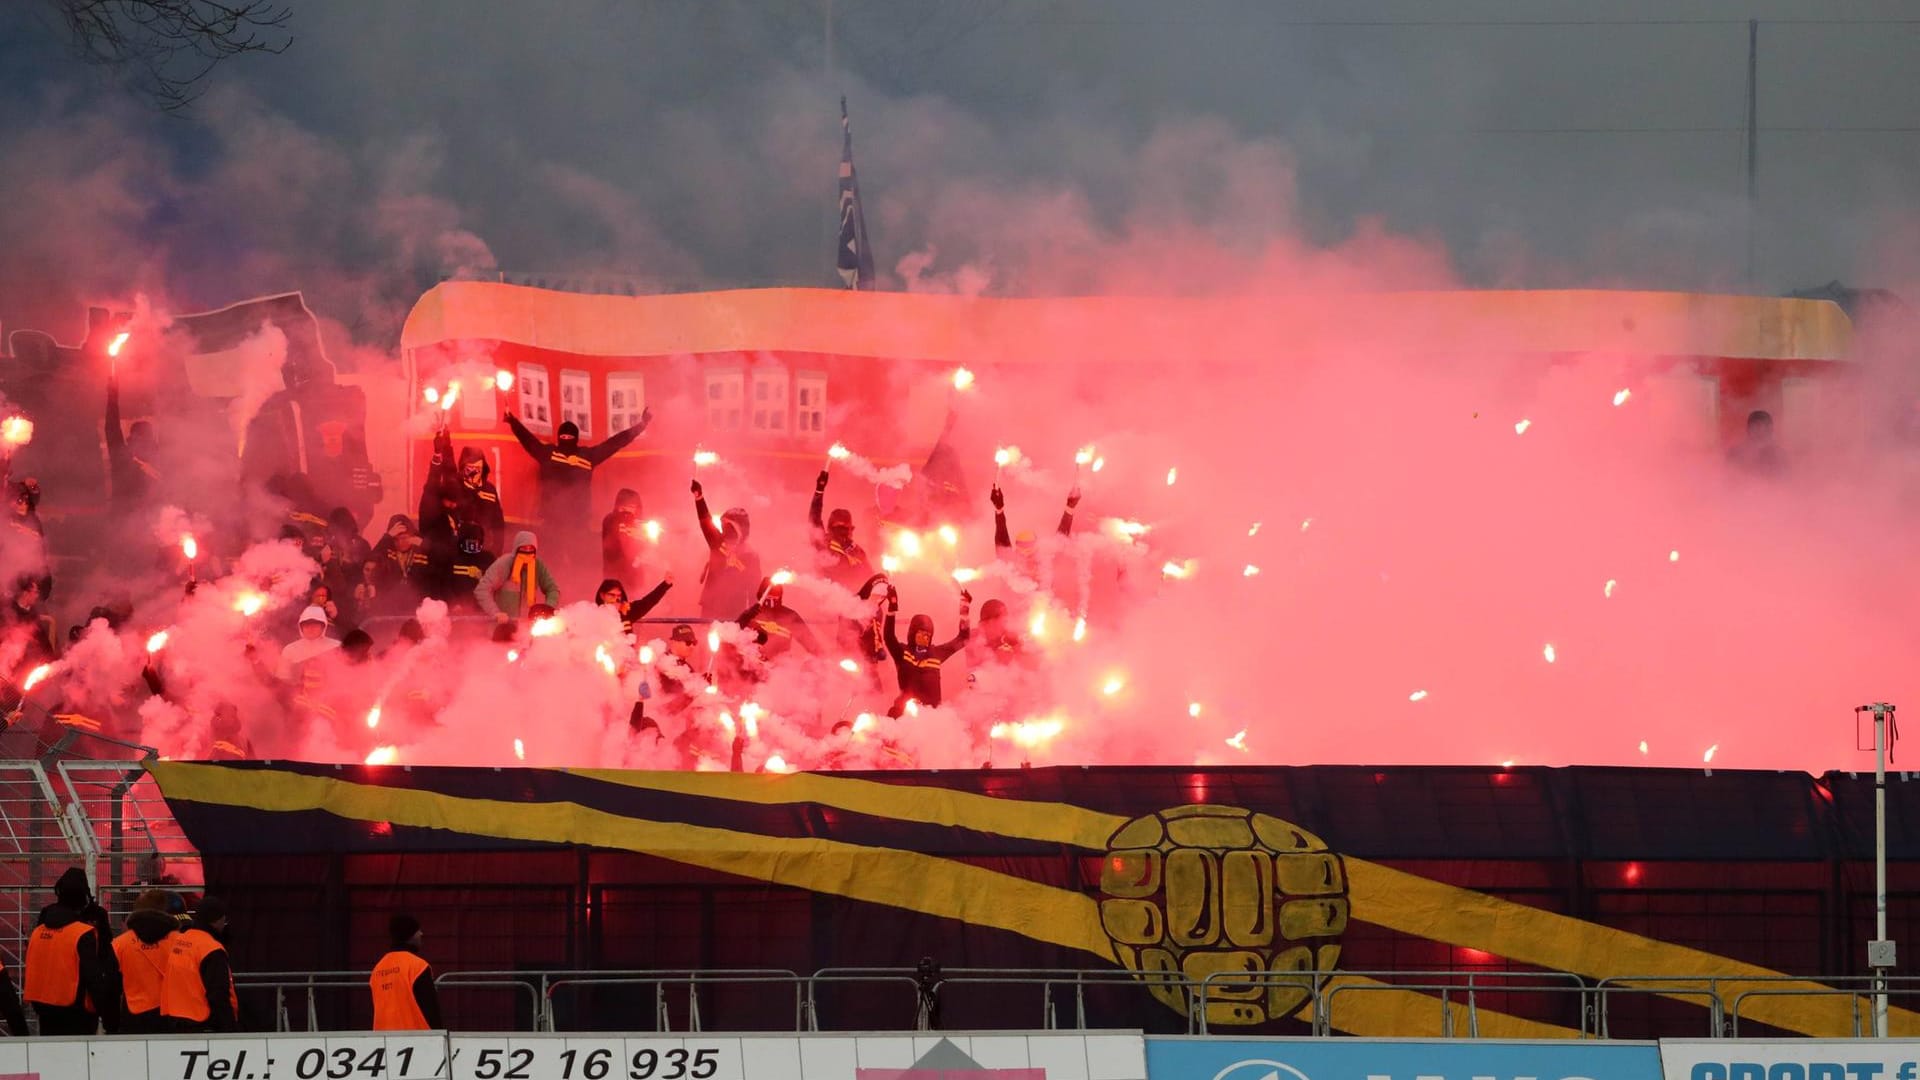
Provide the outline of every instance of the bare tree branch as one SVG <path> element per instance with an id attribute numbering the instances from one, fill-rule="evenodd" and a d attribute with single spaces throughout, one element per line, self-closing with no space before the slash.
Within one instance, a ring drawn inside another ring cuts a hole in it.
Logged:
<path id="1" fill-rule="evenodd" d="M 76 55 L 85 62 L 120 70 L 136 88 L 151 96 L 162 111 L 175 112 L 192 103 L 203 91 L 202 81 L 221 60 L 248 53 L 282 53 L 290 44 L 290 7 L 268 0 L 42 0 L 51 6 L 66 28 Z"/>

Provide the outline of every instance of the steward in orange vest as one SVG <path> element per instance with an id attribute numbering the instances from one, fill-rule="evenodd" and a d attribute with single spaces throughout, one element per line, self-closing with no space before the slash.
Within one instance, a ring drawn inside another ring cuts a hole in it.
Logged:
<path id="1" fill-rule="evenodd" d="M 213 896 L 203 897 L 189 926 L 174 935 L 163 985 L 161 1012 L 172 1032 L 229 1032 L 237 1030 L 238 1003 L 227 952 L 217 936 L 226 928 L 228 920 L 224 903 Z"/>
<path id="2" fill-rule="evenodd" d="M 85 918 L 92 901 L 85 872 L 74 866 L 62 874 L 55 886 L 56 902 L 43 909 L 27 943 L 24 999 L 35 1007 L 41 1035 L 89 1036 L 98 1032 L 101 1001 L 111 1010 L 118 999 L 103 952 L 102 934 Z"/>
<path id="3" fill-rule="evenodd" d="M 395 914 L 390 921 L 391 950 L 376 963 L 369 980 L 373 1009 L 373 1031 L 443 1030 L 431 966 L 417 953 L 424 936 L 418 920 L 406 914 Z"/>
<path id="4" fill-rule="evenodd" d="M 164 996 L 164 984 L 175 936 L 180 929 L 179 921 L 167 912 L 168 894 L 160 890 L 148 890 L 137 899 L 126 923 L 126 930 L 113 939 L 112 946 L 121 973 L 120 1034 L 159 1034 L 168 1030 L 161 1012 Z"/>
<path id="5" fill-rule="evenodd" d="M 26 1037 L 29 1033 L 26 1020 L 19 997 L 11 976 L 4 963 L 0 963 L 0 1018 L 4 1018 L 9 1034 L 16 1037 Z"/>

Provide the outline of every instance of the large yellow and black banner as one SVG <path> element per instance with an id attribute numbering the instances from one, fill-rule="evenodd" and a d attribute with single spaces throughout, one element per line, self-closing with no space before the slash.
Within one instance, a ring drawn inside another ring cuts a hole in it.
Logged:
<path id="1" fill-rule="evenodd" d="M 1609 769 L 1085 768 L 927 773 L 753 775 L 634 771 L 161 763 L 150 766 L 178 820 L 208 860 L 210 884 L 229 890 L 274 878 L 274 865 L 323 866 L 350 890 L 375 875 L 404 902 L 428 889 L 516 882 L 535 865 L 563 891 L 566 967 L 670 966 L 661 959 L 737 967 L 911 966 L 922 955 L 956 966 L 1091 968 L 1138 979 L 1148 1027 L 1183 1027 L 1198 1008 L 1214 1028 L 1287 1030 L 1303 1021 L 1313 972 L 1334 972 L 1321 994 L 1335 1030 L 1378 1036 L 1438 1034 L 1463 997 L 1393 971 L 1566 972 L 1569 985 L 1605 986 L 1665 1014 L 1619 1007 L 1616 1017 L 1708 1025 L 1707 989 L 1726 1003 L 1742 993 L 1742 1024 L 1812 1035 L 1850 1035 L 1862 1005 L 1858 995 L 1830 990 L 1857 966 L 1853 861 L 1860 853 L 1862 792 L 1845 776 Z M 1593 1026 L 1579 995 L 1504 990 L 1485 981 L 1474 1002 L 1480 1035 L 1566 1038 Z M 1154 975 L 1214 980 L 1198 1001 Z M 691 903 L 701 914 L 663 941 L 656 928 Z M 537 963 L 511 941 L 501 962 Z M 1900 1013 L 1895 1030 L 1920 1031 L 1914 1014 Z"/>

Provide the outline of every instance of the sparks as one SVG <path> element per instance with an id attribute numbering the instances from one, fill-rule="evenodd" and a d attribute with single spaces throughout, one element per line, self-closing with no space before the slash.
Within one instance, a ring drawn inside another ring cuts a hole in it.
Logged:
<path id="1" fill-rule="evenodd" d="M 1182 580 L 1191 576 L 1193 565 L 1192 561 L 1178 562 L 1170 560 L 1163 564 L 1162 571 L 1163 577 Z"/>
<path id="2" fill-rule="evenodd" d="M 1044 743 L 1059 735 L 1064 728 L 1064 723 L 1059 717 L 1049 717 L 1043 719 L 1009 723 L 1001 722 L 993 725 L 989 733 L 991 738 L 1010 740 L 1020 746 L 1030 748 Z"/>
<path id="3" fill-rule="evenodd" d="M 1603 589 L 1603 595 L 1609 599 L 1613 595 L 1617 586 L 1617 579 L 1608 579 L 1605 583 Z"/>
<path id="4" fill-rule="evenodd" d="M 556 616 L 533 620 L 530 630 L 530 636 L 538 638 L 558 635 L 564 628 L 561 619 Z"/>
<path id="5" fill-rule="evenodd" d="M 959 541 L 959 535 L 957 529 L 951 525 L 941 525 L 936 531 L 942 542 L 951 548 L 956 547 Z"/>
<path id="6" fill-rule="evenodd" d="M 495 384 L 501 391 L 511 391 L 514 384 L 514 375 L 509 371 L 502 369 L 496 371 L 494 378 Z"/>
<path id="7" fill-rule="evenodd" d="M 1124 678 L 1118 675 L 1109 677 L 1103 685 L 1102 692 L 1105 696 L 1112 696 L 1117 694 L 1126 687 Z"/>
<path id="8" fill-rule="evenodd" d="M 1102 523 L 1102 529 L 1118 541 L 1131 544 L 1150 531 L 1150 526 L 1134 520 L 1111 518 Z"/>
<path id="9" fill-rule="evenodd" d="M 1014 459 L 1012 451 L 1008 448 L 1003 447 L 996 450 L 994 460 L 997 467 L 1003 468 L 1012 463 Z"/>
<path id="10" fill-rule="evenodd" d="M 146 641 L 146 651 L 150 654 L 155 654 L 164 649 L 169 641 L 170 634 L 168 630 L 163 629 L 151 635 Z"/>
<path id="11" fill-rule="evenodd" d="M 368 729 L 377 729 L 381 720 L 382 712 L 381 706 L 377 704 L 370 709 L 366 715 L 365 722 Z"/>
<path id="12" fill-rule="evenodd" d="M 963 567 L 952 570 L 951 575 L 954 581 L 963 585 L 971 583 L 979 577 L 979 570 Z"/>
<path id="13" fill-rule="evenodd" d="M 506 654 L 506 659 L 508 663 L 514 663 L 519 660 L 520 654 L 518 650 L 509 650 Z"/>
<path id="14" fill-rule="evenodd" d="M 895 536 L 895 545 L 901 555 L 910 558 L 917 558 L 921 556 L 923 551 L 922 542 L 919 534 L 911 530 L 903 530 Z"/>
<path id="15" fill-rule="evenodd" d="M 843 443 L 836 442 L 829 448 L 828 455 L 830 459 L 837 461 L 844 461 L 852 456 L 851 452 Z"/>
<path id="16" fill-rule="evenodd" d="M 971 388 L 975 382 L 975 374 L 967 368 L 962 367 L 955 370 L 952 377 L 952 384 L 955 390 L 965 391 Z"/>
<path id="17" fill-rule="evenodd" d="M 1168 470 L 1166 477 L 1166 485 L 1170 487 L 1176 484 L 1178 477 L 1178 472 L 1177 467 L 1173 467 Z"/>
<path id="18" fill-rule="evenodd" d="M 260 613 L 265 603 L 265 598 L 256 592 L 247 592 L 241 594 L 235 601 L 234 610 L 246 617 L 252 617 Z"/>
<path id="19" fill-rule="evenodd" d="M 720 646 L 720 636 L 718 624 L 716 622 L 710 630 L 707 637 L 708 651 L 714 653 L 718 653 Z"/>
<path id="20" fill-rule="evenodd" d="M 1242 729 L 1230 737 L 1224 740 L 1225 744 L 1234 749 L 1243 753 L 1249 752 L 1246 743 L 1247 729 Z"/>
<path id="21" fill-rule="evenodd" d="M 871 713 L 860 713 L 854 720 L 851 726 L 851 731 L 856 734 L 871 730 L 875 725 L 876 721 Z"/>
<path id="22" fill-rule="evenodd" d="M 850 658 L 844 658 L 839 662 L 839 666 L 843 671 L 856 676 L 860 670 L 858 663 L 854 660 Z"/>
<path id="23" fill-rule="evenodd" d="M 110 357 L 117 358 L 131 336 L 130 331 L 122 331 L 115 336 L 107 347 L 107 352 Z"/>
<path id="24" fill-rule="evenodd" d="M 21 688 L 23 692 L 30 691 L 51 674 L 52 664 L 41 664 L 30 671 L 26 678 L 23 682 Z"/>
<path id="25" fill-rule="evenodd" d="M 1429 692 L 1424 689 L 1419 689 L 1409 694 L 1409 702 L 1417 702 L 1424 701 L 1429 696 Z"/>
<path id="26" fill-rule="evenodd" d="M 1085 616 L 1076 619 L 1075 625 L 1072 634 L 1072 640 L 1077 643 L 1084 641 L 1086 636 L 1087 629 Z"/>
<path id="27" fill-rule="evenodd" d="M 1703 756 L 1703 762 L 1707 763 L 1711 763 L 1718 749 L 1718 744 L 1713 744 L 1708 747 Z"/>
<path id="28" fill-rule="evenodd" d="M 1203 708 L 1200 702 L 1195 701 L 1188 704 L 1187 712 L 1190 718 L 1197 718 L 1202 714 Z"/>
<path id="29" fill-rule="evenodd" d="M 1091 465 L 1091 472 L 1098 473 L 1103 470 L 1105 461 L 1104 457 L 1096 457 Z"/>
<path id="30" fill-rule="evenodd" d="M 1668 556 L 1670 563 L 1677 563 L 1680 558 L 1680 553 L 1675 549 L 1670 551 Z"/>
<path id="31" fill-rule="evenodd" d="M 662 524 L 657 520 L 648 520 L 642 524 L 642 530 L 649 543 L 658 544 L 663 533 Z"/>
<path id="32" fill-rule="evenodd" d="M 368 754 L 364 760 L 365 765 L 390 765 L 396 763 L 398 759 L 398 751 L 397 746 L 391 745 L 378 746 Z"/>
<path id="33" fill-rule="evenodd" d="M 692 458 L 693 465 L 697 468 L 709 467 L 719 462 L 717 453 L 705 450 L 696 450 Z"/>
<path id="34" fill-rule="evenodd" d="M 782 756 L 776 754 L 769 757 L 764 765 L 768 772 L 785 773 L 792 771 Z"/>
<path id="35" fill-rule="evenodd" d="M 1090 445 L 1078 450 L 1075 456 L 1075 461 L 1077 466 L 1086 466 L 1091 464 L 1095 457 L 1095 449 Z"/>
<path id="36" fill-rule="evenodd" d="M 1255 522 L 1250 527 L 1247 534 L 1249 538 L 1256 536 L 1262 527 L 1262 522 Z"/>
<path id="37" fill-rule="evenodd" d="M 653 663 L 655 658 L 654 650 L 649 646 L 643 646 L 638 651 L 638 658 L 640 663 L 644 665 L 649 665 Z"/>
<path id="38" fill-rule="evenodd" d="M 459 395 L 459 383 L 451 383 L 446 392 L 442 395 L 441 406 L 442 411 L 450 411 L 457 400 Z"/>
<path id="39" fill-rule="evenodd" d="M 526 756 L 524 742 L 519 738 L 515 738 L 513 741 L 514 754 L 518 760 L 524 761 Z"/>
<path id="40" fill-rule="evenodd" d="M 1037 639 L 1045 637 L 1047 627 L 1047 618 L 1045 609 L 1036 610 L 1031 619 L 1029 625 L 1030 635 Z"/>
<path id="41" fill-rule="evenodd" d="M 1257 565 L 1251 564 L 1247 564 L 1243 569 L 1243 577 L 1253 577 L 1259 575 L 1261 571 Z"/>
<path id="42" fill-rule="evenodd" d="M 611 676 L 617 674 L 617 663 L 608 651 L 604 644 L 598 644 L 595 649 L 594 660 Z"/>
<path id="43" fill-rule="evenodd" d="M 1646 740 L 1642 740 L 1638 745 L 1639 752 L 1644 755 L 1648 754 L 1649 750 L 1649 745 Z"/>
<path id="44" fill-rule="evenodd" d="M 1523 419 L 1514 425 L 1514 430 L 1516 435 L 1524 435 L 1531 425 L 1530 419 Z"/>
<path id="45" fill-rule="evenodd" d="M 13 446 L 23 446 L 31 441 L 34 433 L 34 423 L 24 416 L 14 415 L 0 422 L 0 440 Z"/>
<path id="46" fill-rule="evenodd" d="M 1544 645 L 1543 656 L 1547 663 L 1552 664 L 1556 662 L 1556 652 L 1553 645 L 1551 643 Z"/>
<path id="47" fill-rule="evenodd" d="M 1303 533 L 1307 532 L 1315 521 L 1311 516 L 1302 521 L 1299 532 Z"/>
<path id="48" fill-rule="evenodd" d="M 1631 397 L 1631 393 L 1630 389 L 1622 388 L 1613 395 L 1613 406 L 1618 407 L 1624 405 Z"/>
<path id="49" fill-rule="evenodd" d="M 784 586 L 789 584 L 795 579 L 793 574 L 790 570 L 782 569 L 773 574 L 770 579 L 771 584 L 775 586 Z"/>
<path id="50" fill-rule="evenodd" d="M 198 547 L 196 539 L 190 535 L 186 535 L 181 542 L 181 548 L 184 555 L 189 561 L 197 559 L 198 553 Z"/>

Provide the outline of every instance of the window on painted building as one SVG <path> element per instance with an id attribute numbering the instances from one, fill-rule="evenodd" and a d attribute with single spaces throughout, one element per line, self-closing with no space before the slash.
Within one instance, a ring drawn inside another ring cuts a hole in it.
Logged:
<path id="1" fill-rule="evenodd" d="M 716 430 L 737 430 L 741 427 L 745 381 L 744 372 L 738 369 L 719 369 L 708 371 L 706 377 L 709 423 L 710 428 Z"/>
<path id="2" fill-rule="evenodd" d="M 571 421 L 578 427 L 581 440 L 586 441 L 592 439 L 591 376 L 586 371 L 564 370 L 560 374 L 561 410 L 561 421 Z"/>
<path id="3" fill-rule="evenodd" d="M 803 436 L 819 436 L 824 434 L 827 380 L 824 373 L 814 372 L 799 372 L 795 378 L 794 405 L 794 431 Z"/>
<path id="4" fill-rule="evenodd" d="M 788 373 L 784 367 L 771 364 L 763 364 L 754 368 L 752 380 L 752 427 L 754 431 L 784 435 L 788 430 L 788 418 L 790 406 Z"/>
<path id="5" fill-rule="evenodd" d="M 519 418 L 528 429 L 541 434 L 550 434 L 553 428 L 547 371 L 541 364 L 519 363 L 515 387 L 519 394 Z"/>
<path id="6" fill-rule="evenodd" d="M 626 372 L 617 372 L 607 375 L 607 409 L 609 434 L 622 432 L 638 423 L 645 409 L 644 376 L 638 373 Z"/>

